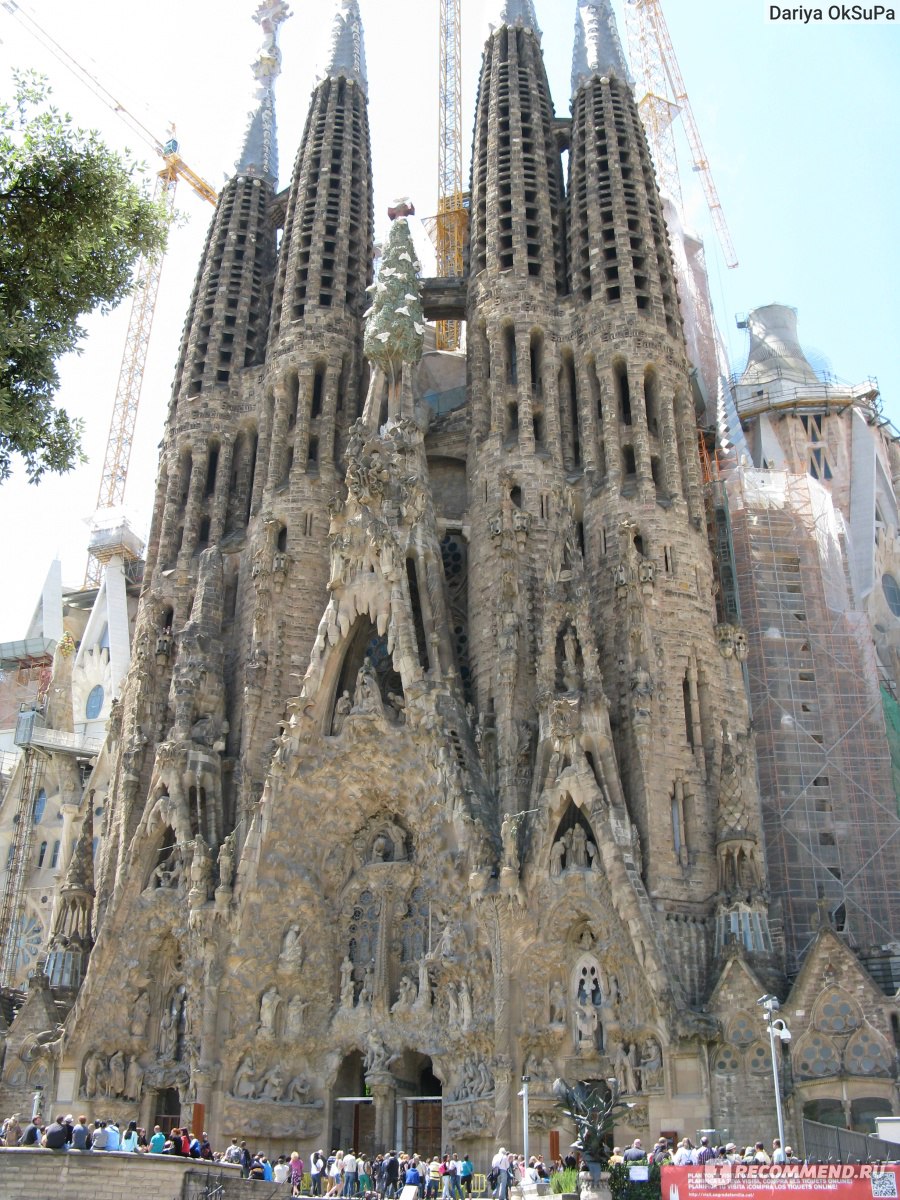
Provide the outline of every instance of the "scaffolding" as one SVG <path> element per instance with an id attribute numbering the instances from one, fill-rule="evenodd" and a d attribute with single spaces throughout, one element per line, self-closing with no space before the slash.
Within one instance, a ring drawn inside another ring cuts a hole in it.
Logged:
<path id="1" fill-rule="evenodd" d="M 26 876 L 30 860 L 34 828 L 34 811 L 44 765 L 44 756 L 39 750 L 28 748 L 24 752 L 17 810 L 14 819 L 14 836 L 9 858 L 0 916 L 0 987 L 14 987 L 19 957 L 19 930 L 23 915 Z"/>
<path id="2" fill-rule="evenodd" d="M 896 940 L 896 899 L 900 892 L 900 829 L 892 783 L 891 761 L 874 647 L 866 615 L 855 608 L 849 579 L 843 522 L 827 491 L 808 475 L 743 468 L 730 474 L 727 485 L 737 589 L 750 648 L 748 670 L 771 894 L 783 907 L 789 971 L 794 974 L 817 928 L 822 901 L 835 927 L 861 952 Z"/>
<path id="3" fill-rule="evenodd" d="M 722 466 L 722 459 L 727 457 L 726 453 L 709 448 L 705 434 L 702 430 L 699 437 L 699 449 L 705 502 L 708 540 L 713 553 L 713 566 L 717 620 L 721 623 L 738 625 L 742 623 L 727 492 Z"/>

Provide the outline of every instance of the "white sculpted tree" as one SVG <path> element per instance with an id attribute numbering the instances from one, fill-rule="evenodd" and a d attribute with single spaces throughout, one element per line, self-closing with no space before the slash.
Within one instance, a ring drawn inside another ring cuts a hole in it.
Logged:
<path id="1" fill-rule="evenodd" d="M 372 303 L 367 313 L 364 347 L 365 356 L 383 372 L 389 382 L 391 398 L 396 398 L 400 383 L 403 364 L 415 364 L 421 359 L 425 326 L 418 279 L 419 265 L 407 220 L 400 216 L 392 223 L 377 281 L 370 288 Z"/>

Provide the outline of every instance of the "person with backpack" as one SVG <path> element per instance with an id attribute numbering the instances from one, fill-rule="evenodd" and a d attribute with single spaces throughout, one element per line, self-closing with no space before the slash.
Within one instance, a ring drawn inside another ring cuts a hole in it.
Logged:
<path id="1" fill-rule="evenodd" d="M 510 1173 L 511 1159 L 505 1148 L 501 1147 L 492 1159 L 491 1172 L 492 1180 L 491 1184 L 492 1194 L 499 1200 L 506 1200 L 510 1181 Z"/>
<path id="2" fill-rule="evenodd" d="M 247 1146 L 246 1142 L 241 1142 L 241 1152 L 240 1163 L 242 1170 L 242 1174 L 245 1179 L 250 1178 L 250 1172 L 253 1165 L 253 1158 Z"/>

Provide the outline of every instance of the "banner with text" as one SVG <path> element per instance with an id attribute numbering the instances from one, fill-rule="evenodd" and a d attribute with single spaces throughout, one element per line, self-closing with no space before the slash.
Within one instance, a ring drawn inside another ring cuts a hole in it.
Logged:
<path id="1" fill-rule="evenodd" d="M 774 1165 L 738 1163 L 710 1163 L 700 1166 L 663 1166 L 661 1174 L 661 1200 L 703 1200 L 714 1195 L 717 1200 L 822 1200 L 827 1196 L 831 1200 L 898 1200 L 899 1166 L 874 1164 L 796 1164 Z"/>

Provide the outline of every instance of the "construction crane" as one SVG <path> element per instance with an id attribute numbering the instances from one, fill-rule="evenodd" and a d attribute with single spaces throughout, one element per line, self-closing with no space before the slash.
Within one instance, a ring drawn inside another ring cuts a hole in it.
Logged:
<path id="1" fill-rule="evenodd" d="M 439 0 L 440 11 L 439 60 L 439 164 L 438 209 L 435 221 L 436 233 L 437 273 L 439 277 L 462 277 L 464 269 L 464 248 L 468 217 L 468 194 L 463 191 L 462 176 L 461 31 L 461 0 Z M 438 321 L 436 333 L 436 345 L 439 350 L 459 349 L 461 330 L 460 321 Z"/>
<path id="2" fill-rule="evenodd" d="M 661 6 L 661 0 L 625 0 L 626 27 L 631 63 L 637 79 L 638 106 L 647 132 L 662 190 L 668 192 L 681 212 L 682 198 L 672 126 L 675 119 L 680 115 L 691 153 L 693 168 L 699 175 L 713 223 L 728 267 L 733 268 L 739 265 L 690 103 Z"/>
<path id="3" fill-rule="evenodd" d="M 162 257 L 150 258 L 142 255 L 136 271 L 132 306 L 111 420 L 99 489 L 95 525 L 101 513 L 122 507 L 130 457 L 162 267 Z M 214 188 L 188 166 L 180 156 L 173 128 L 165 141 L 159 139 L 136 117 L 93 75 L 70 54 L 15 0 L 2 0 L 3 6 L 47 50 L 163 159 L 164 165 L 157 174 L 154 198 L 163 201 L 169 214 L 173 212 L 176 184 L 183 179 L 201 199 L 215 205 L 218 197 Z M 104 564 L 113 553 L 124 552 L 133 557 L 133 541 L 122 542 L 104 532 L 93 539 L 86 572 L 85 587 L 99 585 Z"/>

